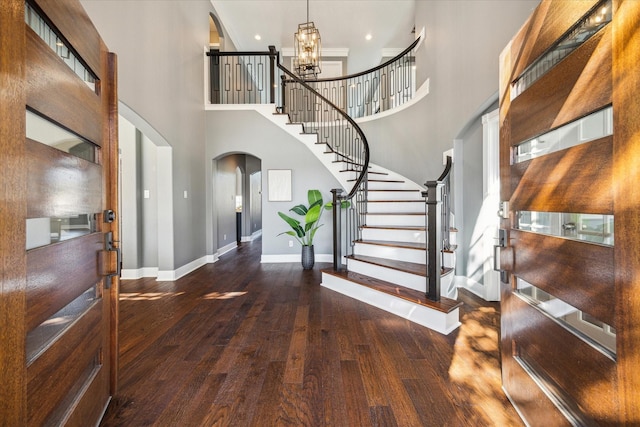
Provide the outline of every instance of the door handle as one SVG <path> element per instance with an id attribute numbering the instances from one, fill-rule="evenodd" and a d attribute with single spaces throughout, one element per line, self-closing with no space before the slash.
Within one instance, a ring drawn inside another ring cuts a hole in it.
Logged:
<path id="1" fill-rule="evenodd" d="M 501 250 L 507 248 L 507 230 L 500 228 L 498 235 L 498 244 L 494 246 L 494 253 L 493 251 L 494 259 L 494 270 L 500 272 L 500 280 L 505 283 L 509 283 L 509 273 L 507 270 L 501 269 Z"/>
<path id="2" fill-rule="evenodd" d="M 121 266 L 122 262 L 121 255 L 121 251 L 119 247 L 115 246 L 113 238 L 113 232 L 110 231 L 105 234 L 105 252 L 116 252 L 116 272 L 107 273 L 104 275 L 106 279 L 105 284 L 105 288 L 108 289 L 111 287 L 112 278 L 121 276 Z"/>

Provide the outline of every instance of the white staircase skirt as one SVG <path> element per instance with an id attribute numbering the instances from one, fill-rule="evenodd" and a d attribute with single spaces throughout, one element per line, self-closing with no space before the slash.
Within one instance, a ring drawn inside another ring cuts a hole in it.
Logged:
<path id="1" fill-rule="evenodd" d="M 459 317 L 459 307 L 447 313 L 446 313 L 399 298 L 390 295 L 373 289 L 362 286 L 350 281 L 334 276 L 327 274 L 322 274 L 322 286 L 350 297 L 374 306 L 446 335 L 453 331 L 460 326 Z"/>

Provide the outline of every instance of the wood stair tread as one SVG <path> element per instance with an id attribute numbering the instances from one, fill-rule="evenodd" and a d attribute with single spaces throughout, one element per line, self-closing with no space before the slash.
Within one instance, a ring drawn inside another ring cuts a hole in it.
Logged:
<path id="1" fill-rule="evenodd" d="M 413 263 L 411 262 L 394 260 L 370 256 L 360 255 L 350 255 L 345 258 L 392 269 L 420 276 L 427 277 L 425 264 Z M 453 270 L 450 268 L 442 268 L 442 275 L 448 274 Z"/>
<path id="2" fill-rule="evenodd" d="M 371 245 L 393 247 L 411 249 L 422 250 L 426 250 L 426 243 L 407 242 L 393 241 L 371 240 L 355 240 L 354 243 L 367 244 Z"/>
<path id="3" fill-rule="evenodd" d="M 423 292 L 418 291 L 402 287 L 391 283 L 353 272 L 343 270 L 341 271 L 335 271 L 332 269 L 323 269 L 322 272 L 331 275 L 342 278 L 366 287 L 412 302 L 419 305 L 431 308 L 444 313 L 448 313 L 461 306 L 462 302 L 450 299 L 445 297 L 441 297 L 440 301 L 432 301 L 427 298 Z"/>

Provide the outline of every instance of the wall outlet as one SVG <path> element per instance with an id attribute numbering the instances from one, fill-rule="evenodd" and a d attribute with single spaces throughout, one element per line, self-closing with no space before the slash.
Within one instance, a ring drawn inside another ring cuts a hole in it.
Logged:
<path id="1" fill-rule="evenodd" d="M 293 247 L 293 242 L 294 241 L 290 240 L 287 242 L 289 243 L 289 247 Z"/>
<path id="2" fill-rule="evenodd" d="M 223 236 L 223 240 L 225 240 L 226 242 L 227 236 L 225 233 Z"/>

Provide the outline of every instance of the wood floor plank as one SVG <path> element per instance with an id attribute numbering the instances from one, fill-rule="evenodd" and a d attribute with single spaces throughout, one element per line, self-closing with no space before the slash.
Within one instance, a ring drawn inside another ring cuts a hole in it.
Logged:
<path id="1" fill-rule="evenodd" d="M 309 309 L 308 305 L 298 306 L 294 323 L 294 328 L 291 339 L 285 367 L 284 382 L 288 384 L 297 384 L 302 385 L 304 377 L 305 358 L 305 354 L 307 347 L 307 342 Z"/>
<path id="2" fill-rule="evenodd" d="M 330 265 L 318 262 L 313 270 L 303 271 L 299 264 L 260 264 L 260 241 L 242 244 L 236 251 L 174 282 L 158 282 L 150 278 L 123 282 L 121 296 L 121 352 L 120 391 L 109 406 L 101 426 L 304 426 L 481 425 L 522 426 L 518 416 L 500 389 L 498 342 L 499 307 L 460 290 L 462 326 L 448 337 L 321 287 L 321 269 Z"/>
<path id="3" fill-rule="evenodd" d="M 363 326 L 372 343 L 373 355 L 377 365 L 377 374 L 383 388 L 386 392 L 389 400 L 391 410 L 393 411 L 395 420 L 399 426 L 414 426 L 422 424 L 415 408 L 408 393 L 402 382 L 402 378 L 413 374 L 406 374 L 404 368 L 409 365 L 410 361 L 403 352 L 401 348 L 388 340 L 379 333 L 378 326 L 371 321 L 366 321 Z"/>
<path id="4" fill-rule="evenodd" d="M 368 405 L 364 386 L 358 363 L 354 360 L 343 360 L 341 364 L 342 381 L 345 392 L 346 404 L 349 409 L 347 418 L 344 418 L 350 426 L 368 425 L 371 421 L 371 416 L 369 412 L 370 406 Z"/>

